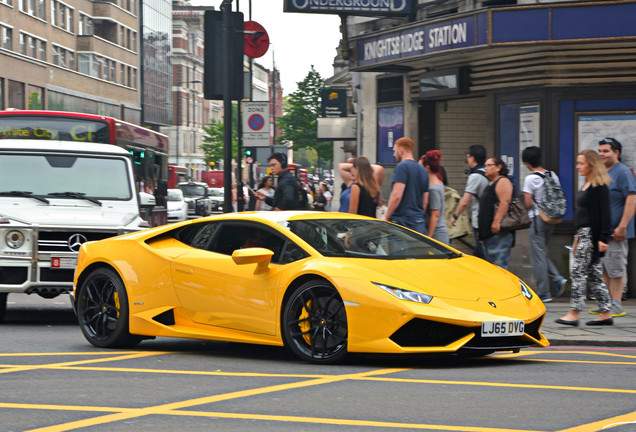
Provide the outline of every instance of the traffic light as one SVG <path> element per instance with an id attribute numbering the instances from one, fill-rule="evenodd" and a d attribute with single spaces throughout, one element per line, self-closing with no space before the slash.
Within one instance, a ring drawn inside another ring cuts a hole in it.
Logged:
<path id="1" fill-rule="evenodd" d="M 244 156 L 249 157 L 247 156 L 252 156 L 253 152 L 251 148 L 245 148 L 244 151 Z"/>

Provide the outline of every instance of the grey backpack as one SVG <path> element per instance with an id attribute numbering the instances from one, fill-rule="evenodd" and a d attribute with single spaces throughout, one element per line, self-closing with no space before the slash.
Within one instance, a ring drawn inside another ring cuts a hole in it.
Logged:
<path id="1" fill-rule="evenodd" d="M 545 174 L 534 172 L 533 174 L 537 175 L 544 179 L 543 190 L 543 196 L 540 202 L 535 202 L 539 211 L 539 215 L 545 223 L 552 224 L 556 224 L 561 222 L 566 213 L 567 207 L 567 201 L 563 190 L 562 189 L 552 176 L 550 171 L 546 171 Z"/>

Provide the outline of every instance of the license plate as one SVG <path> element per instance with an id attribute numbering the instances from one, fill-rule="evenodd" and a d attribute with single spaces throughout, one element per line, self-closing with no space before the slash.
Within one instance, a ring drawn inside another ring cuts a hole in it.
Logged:
<path id="1" fill-rule="evenodd" d="M 511 321 L 489 322 L 483 322 L 481 326 L 481 337 L 491 337 L 514 336 L 520 336 L 524 334 L 524 321 L 521 320 L 517 321 Z"/>
<path id="2" fill-rule="evenodd" d="M 75 258 L 68 258 L 52 257 L 51 260 L 51 268 L 54 269 L 73 269 L 76 267 L 77 263 L 77 259 Z"/>

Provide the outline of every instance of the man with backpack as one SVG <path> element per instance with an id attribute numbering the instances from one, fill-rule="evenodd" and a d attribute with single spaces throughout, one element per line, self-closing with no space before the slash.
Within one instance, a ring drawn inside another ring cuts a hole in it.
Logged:
<path id="1" fill-rule="evenodd" d="M 552 301 L 551 287 L 555 288 L 555 297 L 560 297 L 565 291 L 567 284 L 567 279 L 563 278 L 548 256 L 548 244 L 555 224 L 560 222 L 561 218 L 565 215 L 566 207 L 565 196 L 560 186 L 560 182 L 556 173 L 547 170 L 541 166 L 542 153 L 540 147 L 533 146 L 525 148 L 522 152 L 522 162 L 531 172 L 524 180 L 522 191 L 524 195 L 524 202 L 531 220 L 531 225 L 529 231 L 530 257 L 538 295 L 544 303 Z"/>

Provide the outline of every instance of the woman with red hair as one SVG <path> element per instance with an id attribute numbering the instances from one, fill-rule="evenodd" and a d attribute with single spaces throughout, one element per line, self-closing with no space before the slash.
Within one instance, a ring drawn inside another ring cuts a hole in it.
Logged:
<path id="1" fill-rule="evenodd" d="M 442 166 L 441 165 L 442 153 L 438 150 L 431 150 L 420 158 L 420 162 L 427 171 L 429 180 L 429 201 L 425 216 L 429 236 L 448 245 L 450 241 L 449 232 L 444 219 L 445 205 L 445 188 L 443 182 Z"/>

